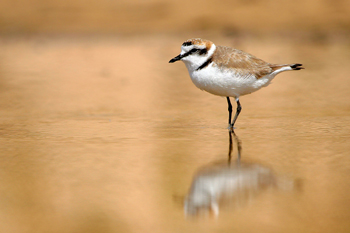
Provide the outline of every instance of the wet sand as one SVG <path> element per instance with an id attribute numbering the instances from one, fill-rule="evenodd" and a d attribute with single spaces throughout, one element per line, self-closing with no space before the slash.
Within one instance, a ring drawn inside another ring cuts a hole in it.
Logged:
<path id="1" fill-rule="evenodd" d="M 3 232 L 234 232 L 316 232 L 349 232 L 350 150 L 350 120 L 349 77 L 350 47 L 347 39 L 334 37 L 315 42 L 301 37 L 276 36 L 254 37 L 244 35 L 231 37 L 200 33 L 200 37 L 211 39 L 217 44 L 234 46 L 272 63 L 302 62 L 307 69 L 296 72 L 286 72 L 277 76 L 271 85 L 241 99 L 243 110 L 237 122 L 236 133 L 242 144 L 242 164 L 265 169 L 271 182 L 262 182 L 263 189 L 252 185 L 243 192 L 219 200 L 219 212 L 216 218 L 210 208 L 203 207 L 199 215 L 185 217 L 184 202 L 191 194 L 190 187 L 201 174 L 219 177 L 226 173 L 220 167 L 227 162 L 229 143 L 226 100 L 198 90 L 191 82 L 184 65 L 180 63 L 168 64 L 169 60 L 179 53 L 181 44 L 190 35 L 106 36 L 10 36 L 0 38 L 0 212 L 0 225 Z M 232 162 L 235 162 L 236 146 L 234 141 Z M 228 174 L 236 174 L 235 166 Z"/>

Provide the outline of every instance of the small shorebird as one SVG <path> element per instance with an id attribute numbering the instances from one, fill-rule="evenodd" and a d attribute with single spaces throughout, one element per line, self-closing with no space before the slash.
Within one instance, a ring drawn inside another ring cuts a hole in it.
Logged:
<path id="1" fill-rule="evenodd" d="M 239 101 L 239 97 L 256 91 L 263 87 L 268 86 L 273 78 L 279 73 L 290 70 L 298 70 L 303 69 L 302 64 L 272 64 L 264 61 L 240 50 L 222 46 L 216 46 L 213 42 L 203 39 L 198 38 L 194 39 L 190 39 L 184 42 L 181 47 L 181 53 L 168 62 L 171 63 L 181 60 L 185 63 L 193 83 L 200 89 L 219 96 L 224 96 L 227 98 L 229 115 L 229 128 L 233 129 L 238 116 L 241 111 L 241 105 Z M 234 97 L 237 103 L 237 109 L 233 120 L 231 123 L 232 113 L 232 107 L 230 97 Z"/>

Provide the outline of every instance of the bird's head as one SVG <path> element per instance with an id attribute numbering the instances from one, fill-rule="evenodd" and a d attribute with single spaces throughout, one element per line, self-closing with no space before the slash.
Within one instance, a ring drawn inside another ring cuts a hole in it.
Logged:
<path id="1" fill-rule="evenodd" d="M 177 56 L 170 60 L 169 63 L 173 63 L 180 60 L 184 62 L 188 68 L 192 66 L 194 67 L 198 67 L 199 66 L 208 60 L 213 54 L 216 48 L 215 44 L 213 42 L 206 40 L 198 38 L 196 39 L 191 39 L 187 40 L 182 44 L 181 49 L 181 53 Z"/>

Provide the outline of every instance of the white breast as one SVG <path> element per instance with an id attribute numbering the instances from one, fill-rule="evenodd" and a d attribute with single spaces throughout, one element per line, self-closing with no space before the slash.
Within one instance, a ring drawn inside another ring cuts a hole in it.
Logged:
<path id="1" fill-rule="evenodd" d="M 238 97 L 244 95 L 249 94 L 259 89 L 264 86 L 267 86 L 275 75 L 268 75 L 258 79 L 253 75 L 241 76 L 236 72 L 232 69 L 220 69 L 212 63 L 204 68 L 200 70 L 189 71 L 190 76 L 193 82 L 199 89 L 204 90 L 212 94 L 222 96 Z"/>

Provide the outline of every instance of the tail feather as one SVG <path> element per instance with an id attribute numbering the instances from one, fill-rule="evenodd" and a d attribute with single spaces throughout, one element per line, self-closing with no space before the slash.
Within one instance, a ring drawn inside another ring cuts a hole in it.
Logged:
<path id="1" fill-rule="evenodd" d="M 304 69 L 304 67 L 302 67 L 302 64 L 298 63 L 294 64 L 271 64 L 270 67 L 270 69 L 271 67 L 273 72 L 276 71 L 280 72 L 288 70 L 291 70 L 288 68 L 291 68 L 293 70 L 297 70 Z"/>
<path id="2" fill-rule="evenodd" d="M 292 69 L 293 70 L 297 70 L 304 69 L 304 67 L 302 67 L 302 64 L 297 63 L 295 64 L 290 65 L 290 66 Z"/>

